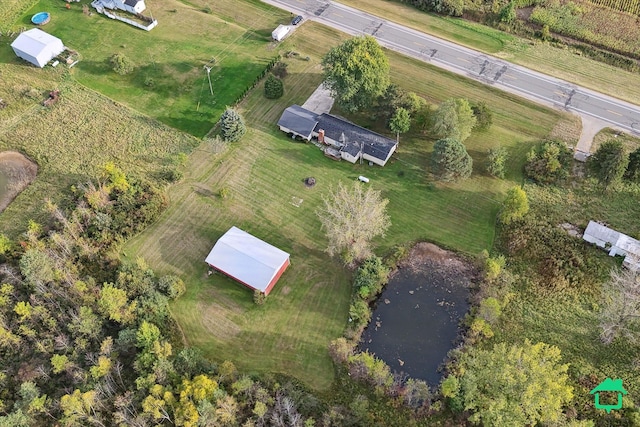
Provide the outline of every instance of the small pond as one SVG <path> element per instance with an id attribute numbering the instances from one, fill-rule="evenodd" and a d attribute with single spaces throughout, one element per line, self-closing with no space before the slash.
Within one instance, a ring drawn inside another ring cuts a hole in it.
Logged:
<path id="1" fill-rule="evenodd" d="M 361 351 L 367 350 L 383 360 L 389 365 L 392 371 L 402 372 L 413 378 L 425 380 L 431 387 L 439 385 L 441 374 L 438 369 L 454 345 L 459 333 L 459 323 L 468 310 L 469 287 L 474 277 L 473 268 L 455 254 L 428 243 L 419 243 L 412 250 L 408 258 L 392 276 L 387 286 L 378 300 L 373 312 L 372 321 L 364 332 L 359 347 Z"/>

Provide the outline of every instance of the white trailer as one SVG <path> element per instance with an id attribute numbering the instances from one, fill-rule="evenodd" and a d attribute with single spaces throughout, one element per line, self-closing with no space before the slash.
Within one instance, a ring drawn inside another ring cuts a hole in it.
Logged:
<path id="1" fill-rule="evenodd" d="M 277 41 L 281 41 L 288 33 L 290 31 L 290 27 L 285 25 L 280 25 L 272 32 L 272 36 L 273 40 Z"/>

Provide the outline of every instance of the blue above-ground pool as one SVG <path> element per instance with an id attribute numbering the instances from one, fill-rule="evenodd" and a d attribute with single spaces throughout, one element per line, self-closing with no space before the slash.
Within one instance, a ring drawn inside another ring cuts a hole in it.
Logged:
<path id="1" fill-rule="evenodd" d="M 50 21 L 50 13 L 46 12 L 40 12 L 36 14 L 31 18 L 32 23 L 38 25 L 44 25 Z"/>

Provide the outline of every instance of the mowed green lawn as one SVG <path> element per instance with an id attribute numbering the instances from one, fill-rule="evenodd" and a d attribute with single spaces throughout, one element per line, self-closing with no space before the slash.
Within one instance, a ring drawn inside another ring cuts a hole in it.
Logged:
<path id="1" fill-rule="evenodd" d="M 29 19 L 33 13 L 45 10 L 52 14 L 51 22 L 43 29 L 62 39 L 66 46 L 79 52 L 81 60 L 72 70 L 73 75 L 79 82 L 182 131 L 201 137 L 207 133 L 227 105 L 232 104 L 243 90 L 252 83 L 275 54 L 270 43 L 270 35 L 273 28 L 288 19 L 288 14 L 277 9 L 249 2 L 225 0 L 212 3 L 208 14 L 202 7 L 173 0 L 150 1 L 144 14 L 153 16 L 159 23 L 157 27 L 148 32 L 100 15 L 90 6 L 91 16 L 83 14 L 83 5 L 90 5 L 90 0 L 71 3 L 71 10 L 65 10 L 65 3 L 59 0 L 41 0 L 24 17 L 20 23 L 30 28 Z M 123 54 L 130 59 L 135 67 L 134 71 L 124 76 L 116 75 L 109 63 L 109 58 L 116 53 Z M 212 96 L 204 65 L 211 66 Z M 251 23 L 242 18 L 246 15 L 254 18 Z"/>
<path id="2" fill-rule="evenodd" d="M 227 150 L 207 141 L 192 153 L 184 181 L 169 188 L 171 205 L 159 221 L 125 246 L 126 257 L 142 256 L 160 273 L 176 273 L 185 279 L 189 291 L 172 305 L 172 312 L 181 327 L 186 341 L 204 350 L 206 355 L 216 360 L 230 359 L 242 369 L 257 372 L 271 371 L 293 375 L 316 389 L 327 389 L 333 378 L 333 368 L 326 349 L 330 340 L 339 337 L 347 321 L 350 272 L 325 254 L 326 241 L 315 212 L 322 202 L 322 197 L 339 182 L 356 182 L 359 175 L 370 177 L 370 185 L 388 198 L 392 224 L 385 239 L 375 240 L 377 254 L 384 255 L 393 245 L 426 239 L 471 255 L 492 247 L 495 217 L 506 189 L 521 181 L 520 167 L 531 144 L 549 133 L 563 118 L 557 113 L 412 60 L 388 52 L 394 80 L 436 103 L 450 96 L 465 96 L 476 100 L 485 99 L 495 112 L 495 125 L 490 132 L 473 135 L 466 143 L 478 166 L 473 178 L 463 183 L 450 185 L 433 184 L 426 167 L 434 141 L 419 135 L 403 136 L 397 154 L 385 168 L 331 161 L 311 144 L 296 143 L 278 130 L 276 123 L 284 108 L 294 103 L 302 104 L 322 80 L 320 58 L 332 46 L 340 42 L 344 37 L 325 27 L 307 22 L 281 46 L 281 51 L 294 50 L 300 55 L 287 59 L 289 74 L 285 79 L 285 96 L 277 101 L 265 99 L 259 86 L 240 106 L 250 129 L 241 142 L 229 144 Z M 216 240 L 233 224 L 291 253 L 291 265 L 262 307 L 253 304 L 251 291 L 217 273 L 208 277 L 204 259 Z M 481 172 L 487 148 L 505 145 L 513 155 L 507 181 L 495 180 Z M 303 185 L 304 177 L 314 176 L 318 184 L 310 190 Z M 222 199 L 218 192 L 225 187 L 230 194 Z"/>

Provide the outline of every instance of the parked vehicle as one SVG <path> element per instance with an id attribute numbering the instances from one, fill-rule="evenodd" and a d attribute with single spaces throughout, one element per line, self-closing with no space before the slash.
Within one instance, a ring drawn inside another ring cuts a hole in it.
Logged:
<path id="1" fill-rule="evenodd" d="M 302 23 L 303 17 L 300 15 L 299 15 L 294 18 L 293 19 L 291 23 L 293 25 L 298 25 L 301 21 Z"/>

